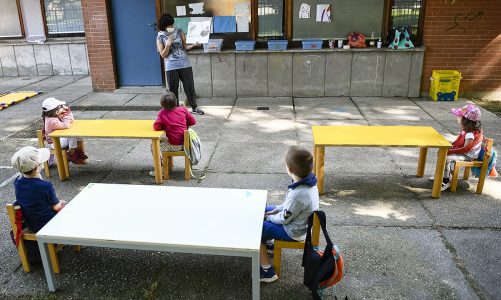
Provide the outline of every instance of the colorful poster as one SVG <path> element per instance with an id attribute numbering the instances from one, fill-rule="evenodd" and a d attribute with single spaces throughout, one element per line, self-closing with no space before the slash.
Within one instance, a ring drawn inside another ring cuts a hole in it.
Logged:
<path id="1" fill-rule="evenodd" d="M 179 29 L 186 33 L 188 29 L 188 24 L 190 20 L 191 19 L 187 17 L 184 17 L 180 18 L 174 18 L 174 27 Z"/>
<path id="2" fill-rule="evenodd" d="M 214 29 L 214 33 L 236 32 L 236 17 L 234 16 L 214 16 L 213 19 L 214 25 L 213 23 Z"/>
<path id="3" fill-rule="evenodd" d="M 327 22 L 327 23 L 331 22 L 331 8 L 332 8 L 331 4 L 318 4 L 317 6 L 317 10 L 316 21 L 319 22 Z"/>

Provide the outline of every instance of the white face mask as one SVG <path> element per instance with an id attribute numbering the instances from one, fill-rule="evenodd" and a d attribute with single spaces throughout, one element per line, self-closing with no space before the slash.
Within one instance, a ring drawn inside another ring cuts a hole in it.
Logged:
<path id="1" fill-rule="evenodd" d="M 170 33 L 174 32 L 175 28 L 174 27 L 170 27 L 165 30 Z"/>

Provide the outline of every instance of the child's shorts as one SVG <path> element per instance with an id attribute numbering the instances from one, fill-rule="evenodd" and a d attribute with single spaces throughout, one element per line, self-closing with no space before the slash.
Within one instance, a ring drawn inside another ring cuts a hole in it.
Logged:
<path id="1" fill-rule="evenodd" d="M 269 221 L 264 221 L 263 224 L 261 243 L 266 243 L 267 240 L 278 239 L 276 240 L 291 241 L 296 241 L 287 235 L 284 228 L 282 224 L 276 224 Z M 268 205 L 265 210 L 266 212 L 271 211 L 276 207 L 273 205 Z"/>

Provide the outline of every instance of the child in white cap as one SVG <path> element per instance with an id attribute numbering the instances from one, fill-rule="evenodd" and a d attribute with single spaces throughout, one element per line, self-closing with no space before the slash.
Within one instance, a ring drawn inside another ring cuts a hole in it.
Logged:
<path id="1" fill-rule="evenodd" d="M 481 116 L 481 112 L 479 108 L 473 104 L 469 104 L 460 108 L 453 108 L 451 113 L 457 117 L 458 124 L 461 126 L 461 131 L 449 150 L 447 154 L 441 191 L 447 190 L 451 186 L 450 177 L 456 161 L 470 161 L 478 158 L 481 148 L 483 137 L 482 125 L 480 120 Z"/>
<path id="2" fill-rule="evenodd" d="M 42 116 L 44 124 L 44 137 L 51 149 L 54 149 L 53 142 L 49 135 L 54 131 L 60 129 L 65 129 L 70 128 L 71 124 L 74 120 L 74 117 L 66 102 L 51 97 L 44 100 L 42 104 Z M 85 160 L 88 158 L 84 153 L 82 149 L 78 148 L 77 144 L 78 140 L 77 138 L 60 138 L 61 148 L 68 148 L 67 156 L 70 161 L 75 164 L 85 164 Z"/>
<path id="3" fill-rule="evenodd" d="M 45 148 L 35 148 L 27 145 L 15 153 L 11 159 L 11 163 L 14 168 L 18 170 L 22 174 L 14 182 L 16 201 L 15 205 L 20 205 L 28 228 L 34 232 L 38 231 L 54 217 L 57 212 L 63 208 L 66 203 L 65 201 L 60 201 L 56 195 L 55 190 L 51 182 L 43 180 L 40 174 L 41 165 L 49 159 L 50 151 Z"/>

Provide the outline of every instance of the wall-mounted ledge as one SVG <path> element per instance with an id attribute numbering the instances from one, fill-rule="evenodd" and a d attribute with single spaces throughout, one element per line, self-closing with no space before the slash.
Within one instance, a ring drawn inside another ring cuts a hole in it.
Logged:
<path id="1" fill-rule="evenodd" d="M 50 39 L 42 44 L 26 42 L 25 40 L 12 40 L 0 42 L 0 77 L 5 76 L 36 76 L 65 75 L 85 75 L 89 74 L 89 68 L 86 42 L 85 38 L 79 37 L 77 38 L 64 38 Z"/>
<path id="2" fill-rule="evenodd" d="M 44 43 L 29 42 L 24 39 L 0 39 L 0 47 L 3 46 L 9 46 L 30 45 L 34 45 L 55 44 L 69 44 L 82 43 L 86 43 L 86 38 L 84 37 L 67 37 L 63 38 L 51 38 L 47 39 Z"/>
<path id="3" fill-rule="evenodd" d="M 276 51 L 258 50 L 245 52 L 230 50 L 214 53 L 205 53 L 201 51 L 191 51 L 189 55 L 194 70 L 197 95 L 203 97 L 278 96 L 311 97 L 338 96 L 354 96 L 419 97 L 425 47 L 420 47 L 415 49 L 405 50 L 379 49 L 373 48 L 344 50 L 340 49 L 325 49 L 309 51 L 298 49 L 292 49 L 284 51 Z"/>
<path id="4" fill-rule="evenodd" d="M 425 52 L 425 46 L 408 49 L 400 49 L 378 48 L 356 48 L 344 49 L 336 48 L 332 49 L 328 48 L 324 48 L 316 50 L 304 50 L 300 48 L 293 48 L 281 51 L 273 51 L 266 49 L 258 49 L 251 51 L 237 51 L 233 49 L 225 49 L 220 52 L 216 52 L 208 53 L 210 52 L 205 52 L 201 49 L 194 49 L 189 51 L 189 53 L 204 54 L 232 53 L 245 53 L 249 54 L 256 53 L 316 53 L 349 52 Z"/>

